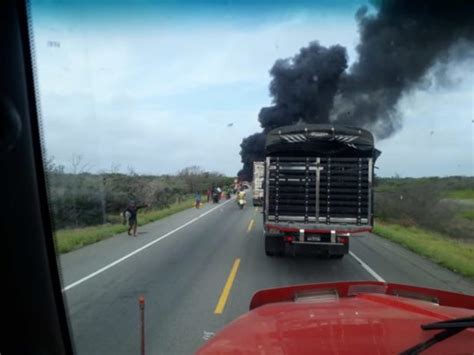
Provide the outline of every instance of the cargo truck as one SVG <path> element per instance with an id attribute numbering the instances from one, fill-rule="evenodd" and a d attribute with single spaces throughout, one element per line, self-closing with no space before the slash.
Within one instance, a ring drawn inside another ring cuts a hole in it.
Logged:
<path id="1" fill-rule="evenodd" d="M 253 169 L 252 192 L 252 200 L 254 206 L 261 206 L 263 203 L 264 190 L 263 187 L 264 178 L 265 164 L 263 161 L 255 161 L 253 164 Z"/>
<path id="2" fill-rule="evenodd" d="M 332 125 L 296 125 L 282 127 L 270 131 L 266 136 L 265 155 L 264 204 L 263 213 L 264 220 L 265 251 L 268 256 L 281 256 L 287 251 L 294 253 L 304 249 L 326 254 L 334 258 L 342 258 L 349 250 L 349 242 L 352 234 L 371 231 L 373 224 L 373 187 L 374 163 L 380 152 L 374 148 L 374 140 L 371 133 L 363 129 Z"/>

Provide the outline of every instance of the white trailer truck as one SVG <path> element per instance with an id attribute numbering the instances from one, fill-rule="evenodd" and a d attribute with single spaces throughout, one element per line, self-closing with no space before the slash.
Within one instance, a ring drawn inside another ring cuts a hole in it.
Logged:
<path id="1" fill-rule="evenodd" d="M 260 206 L 263 204 L 264 190 L 263 184 L 264 180 L 265 164 L 263 161 L 257 161 L 253 163 L 253 169 L 252 192 L 252 200 L 254 206 Z"/>

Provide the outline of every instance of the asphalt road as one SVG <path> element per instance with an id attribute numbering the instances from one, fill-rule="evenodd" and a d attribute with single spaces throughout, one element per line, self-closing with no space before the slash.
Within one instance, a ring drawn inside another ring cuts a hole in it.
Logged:
<path id="1" fill-rule="evenodd" d="M 294 284 L 354 280 L 382 280 L 444 289 L 474 294 L 474 284 L 392 243 L 371 234 L 353 237 L 350 244 L 351 254 L 340 260 L 304 256 L 273 258 L 264 255 L 261 214 L 251 205 L 240 211 L 234 201 L 206 205 L 200 209 L 190 209 L 140 228 L 138 238 L 132 238 L 122 234 L 60 257 L 64 290 L 77 354 L 138 354 L 140 349 L 138 297 L 142 294 L 145 298 L 146 354 L 190 354 L 222 327 L 246 311 L 252 296 L 258 289 Z"/>

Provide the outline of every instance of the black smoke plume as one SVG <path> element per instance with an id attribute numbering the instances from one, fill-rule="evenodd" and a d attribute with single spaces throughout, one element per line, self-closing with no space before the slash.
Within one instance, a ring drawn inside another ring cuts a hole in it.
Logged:
<path id="1" fill-rule="evenodd" d="M 243 139 L 241 145 L 241 155 L 244 168 L 239 171 L 238 175 L 241 179 L 250 181 L 253 173 L 253 161 L 263 160 L 264 155 L 265 135 L 264 133 L 256 133 Z"/>
<path id="2" fill-rule="evenodd" d="M 292 58 L 277 60 L 270 71 L 271 75 L 270 92 L 273 98 L 272 106 L 261 108 L 258 119 L 263 129 L 262 133 L 253 135 L 243 140 L 241 154 L 244 167 L 238 174 L 250 179 L 252 171 L 252 161 L 263 159 L 265 133 L 276 127 L 303 122 L 310 123 L 337 123 L 369 129 L 380 139 L 387 138 L 401 128 L 401 118 L 396 109 L 397 104 L 403 94 L 409 93 L 426 75 L 435 64 L 445 66 L 473 54 L 474 32 L 474 0 L 424 0 L 384 0 L 373 2 L 376 12 L 372 15 L 366 6 L 360 8 L 355 15 L 358 22 L 360 41 L 357 47 L 358 60 L 348 69 L 346 49 L 338 45 L 327 48 L 316 42 L 311 43 Z"/>
<path id="3" fill-rule="evenodd" d="M 313 41 L 308 47 L 302 48 L 294 58 L 277 60 L 270 71 L 273 78 L 270 85 L 270 92 L 274 100 L 274 105 L 262 108 L 259 115 L 260 124 L 266 131 L 280 126 L 300 122 L 315 123 L 322 122 L 329 123 L 329 114 L 333 104 L 334 97 L 337 91 L 341 74 L 347 69 L 347 59 L 346 50 L 339 45 L 326 48 Z"/>

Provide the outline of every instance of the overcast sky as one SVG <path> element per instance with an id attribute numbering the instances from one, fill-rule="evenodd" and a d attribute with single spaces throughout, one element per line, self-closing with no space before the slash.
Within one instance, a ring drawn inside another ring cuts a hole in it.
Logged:
<path id="1" fill-rule="evenodd" d="M 92 172 L 107 170 L 116 165 L 125 173 L 130 167 L 139 173 L 173 173 L 187 166 L 198 165 L 205 169 L 235 175 L 241 167 L 239 152 L 242 138 L 260 130 L 257 118 L 260 107 L 270 105 L 271 99 L 268 94 L 269 70 L 276 59 L 292 56 L 311 41 L 317 40 L 324 45 L 341 44 L 347 48 L 350 61 L 356 60 L 355 47 L 359 41 L 354 12 L 362 2 L 343 2 L 335 8 L 329 0 L 317 6 L 305 4 L 287 6 L 253 5 L 237 5 L 229 1 L 226 6 L 195 5 L 177 6 L 175 1 L 147 6 L 142 1 L 130 6 L 97 6 L 92 4 L 35 0 L 32 6 L 35 54 L 40 96 L 44 144 L 48 156 L 53 156 L 56 163 L 70 167 L 72 155 L 81 155 Z M 447 73 L 447 85 L 435 85 L 428 75 L 423 85 L 404 96 L 398 107 L 405 125 L 397 134 L 376 144 L 383 153 L 377 164 L 381 176 L 474 175 L 474 59 L 452 64 Z"/>

